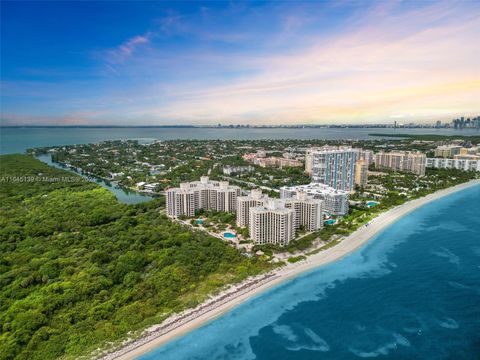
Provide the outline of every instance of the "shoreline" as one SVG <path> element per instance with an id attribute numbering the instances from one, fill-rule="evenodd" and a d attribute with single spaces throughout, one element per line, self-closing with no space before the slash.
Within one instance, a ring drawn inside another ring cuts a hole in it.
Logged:
<path id="1" fill-rule="evenodd" d="M 288 280 L 292 279 L 306 272 L 340 259 L 361 247 L 378 234 L 399 219 L 422 206 L 446 196 L 476 185 L 480 185 L 480 178 L 471 181 L 438 191 L 427 196 L 409 201 L 380 214 L 369 222 L 368 226 L 363 226 L 345 238 L 336 245 L 313 255 L 308 256 L 306 260 L 296 263 L 287 265 L 275 271 L 252 278 L 233 286 L 193 309 L 186 310 L 184 313 L 176 315 L 168 319 L 163 323 L 148 328 L 155 330 L 146 331 L 137 339 L 127 343 L 116 350 L 97 358 L 104 360 L 116 359 L 121 360 L 134 359 L 159 347 L 164 344 L 197 328 L 218 317 L 246 300 Z"/>

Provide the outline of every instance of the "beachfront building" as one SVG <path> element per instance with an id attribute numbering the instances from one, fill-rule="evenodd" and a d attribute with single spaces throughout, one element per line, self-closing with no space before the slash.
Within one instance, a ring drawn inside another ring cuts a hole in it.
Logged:
<path id="1" fill-rule="evenodd" d="M 249 195 L 245 196 L 241 196 L 237 198 L 237 225 L 241 227 L 248 227 L 251 238 L 258 244 L 270 243 L 280 245 L 286 245 L 289 241 L 295 237 L 295 230 L 301 227 L 308 231 L 315 231 L 323 228 L 323 201 L 312 197 L 301 191 L 294 196 L 284 199 L 273 199 L 263 194 L 259 188 L 251 191 Z"/>
<path id="2" fill-rule="evenodd" d="M 298 229 L 301 227 L 308 231 L 315 231 L 323 228 L 323 200 L 313 198 L 303 191 L 298 191 L 295 196 L 291 198 L 283 199 L 286 208 L 294 209 L 295 215 L 295 228 Z"/>
<path id="3" fill-rule="evenodd" d="M 306 171 L 310 171 L 313 183 L 319 183 L 327 185 L 337 190 L 341 190 L 352 191 L 354 187 L 354 178 L 355 164 L 357 160 L 358 150 L 346 147 L 330 147 L 326 147 L 307 150 L 306 157 L 309 163 L 306 167 Z"/>
<path id="4" fill-rule="evenodd" d="M 260 189 L 254 189 L 246 196 L 240 196 L 237 198 L 236 219 L 237 226 L 244 227 L 249 226 L 250 216 L 249 218 L 250 209 L 255 207 L 264 206 L 268 202 L 269 198 L 266 194 L 265 196 Z"/>
<path id="5" fill-rule="evenodd" d="M 364 187 L 367 185 L 368 181 L 368 167 L 365 160 L 359 160 L 356 162 L 355 169 L 355 184 L 359 186 Z"/>
<path id="6" fill-rule="evenodd" d="M 460 153 L 462 146 L 456 145 L 443 145 L 437 147 L 434 152 L 434 156 L 437 157 L 450 158 L 457 154 L 461 154 Z"/>
<path id="7" fill-rule="evenodd" d="M 211 210 L 228 212 L 232 212 L 236 211 L 237 202 L 237 198 L 240 194 L 240 187 L 230 185 L 225 181 L 213 181 L 205 176 L 198 181 L 181 183 L 179 187 L 166 190 L 167 202 L 167 212 L 168 216 L 173 217 L 185 216 L 190 217 L 194 216 L 196 211 L 201 209 L 206 210 Z"/>
<path id="8" fill-rule="evenodd" d="M 430 168 L 456 169 L 467 171 L 475 171 L 480 172 L 480 160 L 476 159 L 465 159 L 459 158 L 461 159 L 432 158 L 428 158 L 426 166 Z"/>
<path id="9" fill-rule="evenodd" d="M 302 185 L 287 187 L 282 187 L 280 190 L 280 199 L 289 199 L 295 197 L 298 192 L 303 192 L 315 199 L 323 200 L 323 211 L 331 215 L 344 216 L 348 214 L 349 208 L 349 195 L 347 191 L 337 190 L 323 184 L 316 183 L 312 183 L 307 185 Z"/>
<path id="10" fill-rule="evenodd" d="M 410 172 L 419 175 L 425 175 L 426 159 L 426 155 L 420 152 L 401 152 L 382 152 L 375 154 L 375 167 L 378 169 L 390 169 L 395 171 L 399 171 Z"/>
<path id="11" fill-rule="evenodd" d="M 273 244 L 282 246 L 287 245 L 291 240 L 295 238 L 295 212 L 293 209 L 285 207 L 285 203 L 279 200 L 269 199 L 266 204 L 249 209 L 249 228 L 250 238 L 257 244 Z"/>
<path id="12" fill-rule="evenodd" d="M 457 154 L 459 155 L 454 155 L 454 159 L 465 160 L 480 160 L 480 155 L 468 154 Z"/>

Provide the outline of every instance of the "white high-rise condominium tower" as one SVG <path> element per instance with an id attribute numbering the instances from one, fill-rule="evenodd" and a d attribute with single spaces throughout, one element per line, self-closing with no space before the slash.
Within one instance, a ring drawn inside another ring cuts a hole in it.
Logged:
<path id="1" fill-rule="evenodd" d="M 195 204 L 199 202 L 195 200 L 195 192 L 188 185 L 188 183 L 182 183 L 179 188 L 171 188 L 166 191 L 167 199 L 167 215 L 173 217 L 184 216 L 193 217 L 197 209 Z"/>
<path id="2" fill-rule="evenodd" d="M 323 210 L 331 215 L 338 215 L 343 216 L 348 214 L 349 208 L 349 195 L 347 191 L 337 190 L 323 184 L 317 183 L 311 183 L 311 184 L 288 187 L 282 187 L 280 190 L 280 195 L 281 199 L 289 199 L 295 196 L 298 192 L 303 191 L 310 197 L 323 200 Z"/>
<path id="3" fill-rule="evenodd" d="M 265 205 L 252 208 L 249 211 L 249 226 L 250 238 L 257 244 L 274 244 L 282 246 L 287 245 L 295 236 L 295 210 L 285 207 L 284 201 L 270 199 Z"/>
<path id="4" fill-rule="evenodd" d="M 248 196 L 238 196 L 240 189 L 225 182 L 210 181 L 207 177 L 202 177 L 200 181 L 181 184 L 179 188 L 174 188 L 167 190 L 167 214 L 172 217 L 186 216 L 190 217 L 195 215 L 195 211 L 202 209 L 230 212 L 237 211 L 237 226 L 248 226 L 251 238 L 258 244 L 264 244 L 269 243 L 283 246 L 289 243 L 295 236 L 296 229 L 302 226 L 309 231 L 313 231 L 323 228 L 323 201 L 316 199 L 302 192 L 293 197 L 283 200 L 274 200 L 263 194 L 260 189 L 252 190 Z"/>
<path id="5" fill-rule="evenodd" d="M 297 229 L 303 227 L 308 231 L 315 231 L 323 228 L 323 201 L 309 196 L 304 191 L 298 191 L 295 197 L 284 199 L 285 207 L 293 209 L 295 212 L 295 228 Z"/>
<path id="6" fill-rule="evenodd" d="M 307 155 L 311 157 L 311 163 L 307 166 L 311 166 L 312 179 L 314 183 L 321 183 L 338 190 L 352 191 L 354 187 L 355 167 L 358 152 L 356 149 L 346 148 L 338 148 L 326 147 L 313 150 L 307 151 Z"/>
<path id="7" fill-rule="evenodd" d="M 289 241 L 295 237 L 295 230 L 303 226 L 308 231 L 314 231 L 323 228 L 323 201 L 312 197 L 302 192 L 283 200 L 276 200 L 262 194 L 260 189 L 256 189 L 251 191 L 248 196 L 240 196 L 237 200 L 237 225 L 243 227 L 248 226 L 251 238 L 258 244 L 270 243 L 280 245 L 286 245 Z"/>
<path id="8" fill-rule="evenodd" d="M 236 221 L 238 226 L 243 227 L 249 226 L 249 222 L 250 218 L 249 215 L 250 209 L 256 207 L 266 205 L 269 199 L 269 196 L 264 195 L 260 189 L 253 189 L 248 196 L 240 196 L 237 198 Z"/>
<path id="9" fill-rule="evenodd" d="M 443 169 L 453 168 L 462 170 L 467 171 L 475 171 L 480 172 L 480 160 L 472 159 L 473 160 L 463 159 L 455 159 L 433 158 L 427 158 L 427 167 L 436 168 L 445 168 Z"/>
<path id="10" fill-rule="evenodd" d="M 180 184 L 180 188 L 171 188 L 166 191 L 167 197 L 167 214 L 172 217 L 176 217 L 184 215 L 189 217 L 194 216 L 195 212 L 200 209 L 233 212 L 236 210 L 237 198 L 240 193 L 240 188 L 223 181 L 212 181 L 207 177 L 204 176 L 198 181 Z"/>

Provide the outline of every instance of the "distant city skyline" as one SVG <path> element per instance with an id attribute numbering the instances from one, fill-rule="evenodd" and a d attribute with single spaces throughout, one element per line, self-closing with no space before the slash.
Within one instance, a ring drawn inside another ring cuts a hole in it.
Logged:
<path id="1" fill-rule="evenodd" d="M 104 126 L 221 125 L 394 124 L 449 122 L 458 117 L 476 117 L 480 112 L 480 48 L 477 44 L 480 33 L 480 3 L 472 1 L 424 1 L 353 2 L 348 1 L 296 2 L 39 2 L 1 2 L 1 125 L 83 125 Z"/>

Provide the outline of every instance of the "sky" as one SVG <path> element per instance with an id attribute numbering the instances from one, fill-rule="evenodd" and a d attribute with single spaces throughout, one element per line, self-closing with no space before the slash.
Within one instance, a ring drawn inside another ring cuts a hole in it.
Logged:
<path id="1" fill-rule="evenodd" d="M 427 122 L 480 114 L 480 1 L 353 1 L 336 1 L 214 2 L 62 1 L 45 2 L 1 1 L 1 100 L 0 125 L 96 125 L 263 124 L 347 124 Z"/>

